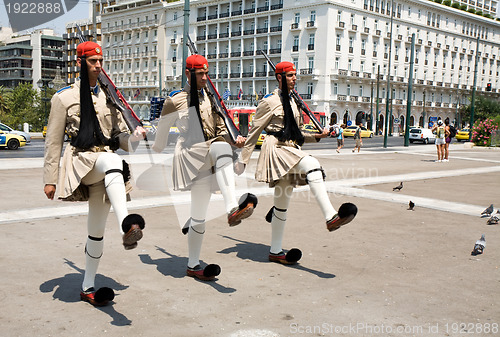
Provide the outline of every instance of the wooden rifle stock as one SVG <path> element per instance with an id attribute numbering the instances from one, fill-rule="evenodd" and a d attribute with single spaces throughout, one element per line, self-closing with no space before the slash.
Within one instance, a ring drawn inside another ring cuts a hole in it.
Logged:
<path id="1" fill-rule="evenodd" d="M 98 80 L 101 87 L 105 93 L 107 97 L 115 107 L 117 109 L 121 112 L 125 122 L 132 133 L 138 126 L 142 126 L 142 123 L 138 117 L 115 85 L 104 70 L 102 69 L 98 76 Z M 88 41 L 84 38 L 79 26 L 77 24 L 77 28 L 80 42 L 84 42 Z"/>
<path id="2" fill-rule="evenodd" d="M 306 113 L 318 131 L 323 132 L 323 127 L 320 123 L 316 118 L 313 113 L 310 109 L 297 92 L 297 91 L 293 89 L 290 93 L 290 95 L 294 100 L 298 107 Z M 266 59 L 271 67 L 274 72 L 276 68 L 276 67 L 274 63 L 268 56 L 264 51 L 261 51 L 262 54 Z"/>
<path id="3" fill-rule="evenodd" d="M 238 129 L 235 125 L 233 121 L 230 117 L 227 109 L 224 103 L 222 98 L 219 94 L 213 83 L 207 74 L 208 81 L 205 89 L 214 109 L 215 109 L 218 115 L 222 117 L 226 126 L 228 130 L 229 135 L 233 143 L 236 143 L 236 140 L 240 133 Z M 187 37 L 187 44 L 192 54 L 198 54 L 197 50 L 189 35 Z"/>

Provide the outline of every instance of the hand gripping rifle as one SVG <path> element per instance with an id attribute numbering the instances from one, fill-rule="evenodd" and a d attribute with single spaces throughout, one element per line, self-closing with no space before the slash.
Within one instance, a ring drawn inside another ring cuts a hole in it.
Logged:
<path id="1" fill-rule="evenodd" d="M 297 92 L 296 90 L 291 90 L 290 95 L 294 100 L 298 107 L 306 113 L 318 131 L 323 132 L 323 127 L 320 123 L 316 118 L 313 113 Z M 273 71 L 275 71 L 276 67 L 274 63 L 264 51 L 261 51 L 262 54 L 266 59 L 271 67 Z"/>
<path id="2" fill-rule="evenodd" d="M 98 80 L 101 87 L 105 93 L 107 97 L 115 107 L 117 109 L 121 112 L 125 122 L 132 133 L 138 126 L 142 126 L 142 123 L 138 117 L 134 112 L 123 96 L 103 69 L 102 69 L 98 76 Z M 87 42 L 81 31 L 79 26 L 77 24 L 77 28 L 80 42 Z"/>
<path id="3" fill-rule="evenodd" d="M 230 117 L 227 109 L 222 99 L 214 85 L 211 80 L 207 74 L 208 81 L 205 89 L 210 100 L 212 106 L 216 113 L 222 117 L 227 128 L 231 139 L 233 143 L 236 143 L 236 138 L 240 135 L 239 131 Z M 195 45 L 188 34 L 187 39 L 188 40 L 187 44 L 192 54 L 198 54 L 198 52 Z"/>

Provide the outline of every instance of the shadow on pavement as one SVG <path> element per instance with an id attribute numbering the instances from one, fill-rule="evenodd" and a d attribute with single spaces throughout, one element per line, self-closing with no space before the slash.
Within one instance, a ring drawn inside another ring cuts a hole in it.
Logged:
<path id="1" fill-rule="evenodd" d="M 79 268 L 72 262 L 66 259 L 65 258 L 65 263 L 75 269 L 78 273 L 71 273 L 55 279 L 49 280 L 40 285 L 40 291 L 44 293 L 53 292 L 53 298 L 68 303 L 75 303 L 81 301 L 79 296 L 81 288 L 81 283 L 83 278 L 84 270 Z M 113 319 L 110 323 L 116 326 L 124 326 L 131 325 L 132 321 L 130 320 L 124 315 L 116 311 L 112 305 L 110 305 L 103 307 L 94 307 L 109 315 Z M 129 287 L 121 284 L 108 277 L 98 274 L 96 277 L 96 283 L 112 288 L 114 290 L 123 290 Z"/>
<path id="2" fill-rule="evenodd" d="M 155 246 L 157 250 L 163 253 L 169 257 L 165 258 L 161 258 L 153 260 L 150 255 L 146 254 L 141 254 L 139 255 L 141 262 L 152 265 L 156 265 L 159 272 L 165 276 L 170 276 L 176 278 L 185 278 L 192 279 L 186 275 L 187 258 L 175 255 L 168 252 L 163 248 Z M 214 281 L 205 282 L 200 280 L 194 279 L 196 281 L 212 286 L 213 288 L 221 293 L 232 293 L 236 291 L 236 289 L 224 286 L 218 283 L 217 282 L 218 278 Z"/>
<path id="3" fill-rule="evenodd" d="M 269 262 L 267 258 L 269 254 L 269 246 L 263 244 L 255 243 L 237 239 L 227 236 L 222 235 L 223 238 L 231 240 L 238 243 L 233 247 L 227 248 L 218 252 L 224 254 L 236 253 L 236 256 L 244 260 L 249 260 L 262 263 Z M 292 268 L 308 272 L 317 276 L 321 278 L 334 278 L 337 276 L 334 274 L 326 273 L 308 268 L 304 266 L 299 263 L 299 264 L 288 266 L 285 268 Z"/>

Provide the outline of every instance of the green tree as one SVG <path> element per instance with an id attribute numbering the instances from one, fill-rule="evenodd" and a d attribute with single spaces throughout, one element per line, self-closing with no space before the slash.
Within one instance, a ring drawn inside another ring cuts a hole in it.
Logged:
<path id="1" fill-rule="evenodd" d="M 8 113 L 8 107 L 7 102 L 9 97 L 7 89 L 2 86 L 0 86 L 0 121 L 3 121 Z"/>
<path id="2" fill-rule="evenodd" d="M 7 124 L 14 128 L 18 128 L 25 123 L 31 124 L 33 131 L 41 131 L 43 127 L 45 119 L 42 101 L 38 90 L 34 89 L 31 83 L 22 83 L 15 88 L 8 97 L 6 104 L 8 113 L 4 116 L 3 121 Z"/>
<path id="3" fill-rule="evenodd" d="M 453 2 L 451 6 L 452 7 L 458 9 L 460 8 L 460 3 L 456 2 Z"/>
<path id="4" fill-rule="evenodd" d="M 488 118 L 496 119 L 500 118 L 500 102 L 498 101 L 489 99 L 483 96 L 479 96 L 475 98 L 474 116 L 474 120 L 484 120 Z M 464 113 L 464 117 L 466 121 L 470 121 L 470 116 L 471 104 L 463 107 L 462 112 Z"/>

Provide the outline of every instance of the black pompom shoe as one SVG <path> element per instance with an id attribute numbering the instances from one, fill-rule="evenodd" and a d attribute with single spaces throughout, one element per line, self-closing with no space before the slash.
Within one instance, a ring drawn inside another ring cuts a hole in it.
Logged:
<path id="1" fill-rule="evenodd" d="M 345 203 L 340 206 L 338 213 L 331 219 L 326 222 L 327 229 L 331 232 L 336 230 L 352 221 L 355 217 L 357 213 L 357 208 L 355 204 L 349 203 Z"/>
<path id="2" fill-rule="evenodd" d="M 125 234 L 123 236 L 123 244 L 125 249 L 128 250 L 133 249 L 137 247 L 137 243 L 143 236 L 142 230 L 145 228 L 145 222 L 142 216 L 138 214 L 128 214 L 124 219 L 122 223 L 122 229 Z"/>
<path id="3" fill-rule="evenodd" d="M 295 264 L 300 260 L 302 256 L 302 252 L 298 249 L 297 248 L 293 248 L 285 254 L 283 251 L 277 254 L 270 253 L 269 256 L 269 261 L 271 262 L 275 262 L 286 265 L 291 265 Z"/>
<path id="4" fill-rule="evenodd" d="M 102 287 L 96 291 L 93 287 L 85 291 L 81 291 L 80 296 L 81 300 L 89 303 L 93 305 L 98 307 L 107 305 L 111 301 L 113 300 L 115 296 L 114 291 L 110 288 L 106 287 Z"/>

